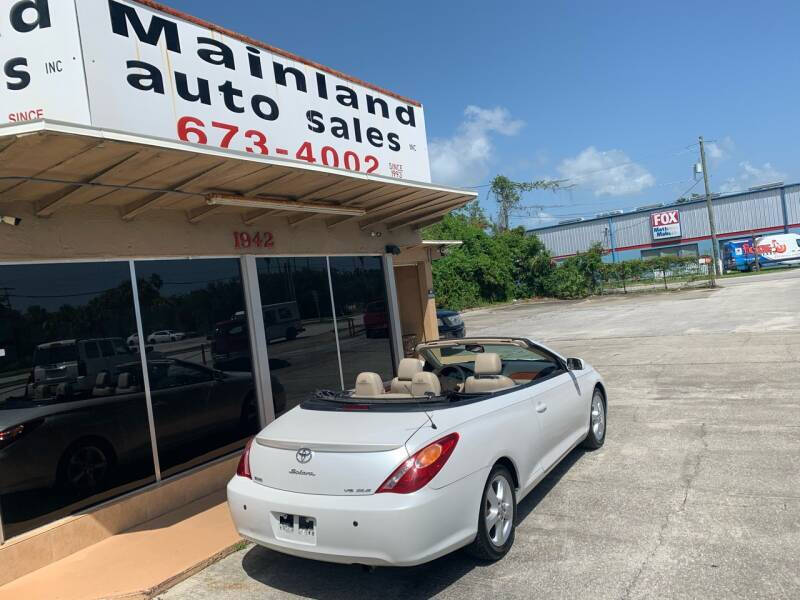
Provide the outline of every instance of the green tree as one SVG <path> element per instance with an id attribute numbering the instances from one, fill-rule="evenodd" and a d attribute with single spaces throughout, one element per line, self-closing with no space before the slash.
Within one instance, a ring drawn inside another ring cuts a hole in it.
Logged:
<path id="1" fill-rule="evenodd" d="M 561 182 L 557 181 L 542 180 L 531 182 L 515 182 L 502 175 L 497 175 L 492 181 L 490 187 L 490 191 L 494 196 L 498 204 L 497 228 L 501 231 L 506 231 L 509 229 L 510 217 L 513 210 L 521 208 L 522 193 L 540 189 L 543 190 L 548 189 L 553 190 L 558 188 Z"/>
<path id="2" fill-rule="evenodd" d="M 539 293 L 547 288 L 540 279 L 547 277 L 553 267 L 551 259 L 540 240 L 534 236 L 527 235 L 522 228 L 504 231 L 487 231 L 481 222 L 463 214 L 450 214 L 439 223 L 425 229 L 424 237 L 431 239 L 445 239 L 460 240 L 464 243 L 433 264 L 434 285 L 437 295 L 437 304 L 441 307 L 460 309 L 492 302 L 502 302 Z"/>
<path id="3" fill-rule="evenodd" d="M 491 225 L 491 221 L 481 206 L 477 198 L 456 210 L 451 214 L 464 216 L 470 224 L 483 229 L 488 229 Z"/>

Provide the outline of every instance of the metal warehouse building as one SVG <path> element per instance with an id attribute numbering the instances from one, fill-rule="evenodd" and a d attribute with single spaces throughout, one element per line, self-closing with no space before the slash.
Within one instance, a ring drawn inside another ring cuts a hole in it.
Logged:
<path id="1" fill-rule="evenodd" d="M 612 262 L 670 254 L 683 256 L 712 254 L 711 240 L 706 203 L 704 197 L 667 204 L 660 204 L 641 207 L 628 212 L 614 211 L 599 214 L 594 218 L 565 221 L 556 225 L 534 229 L 527 233 L 537 235 L 557 260 L 588 250 L 592 244 L 600 242 L 607 251 L 606 260 Z M 716 230 L 721 255 L 721 245 L 726 241 L 771 233 L 800 233 L 800 184 L 786 185 L 780 183 L 751 189 L 746 192 L 714 196 L 712 200 Z"/>

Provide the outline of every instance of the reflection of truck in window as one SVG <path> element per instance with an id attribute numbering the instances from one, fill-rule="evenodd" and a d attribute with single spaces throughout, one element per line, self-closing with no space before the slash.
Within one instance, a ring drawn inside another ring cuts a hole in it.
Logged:
<path id="1" fill-rule="evenodd" d="M 723 246 L 723 263 L 726 271 L 752 271 L 755 267 L 757 251 L 759 267 L 765 267 L 794 264 L 800 264 L 800 235 L 792 233 L 793 234 L 783 234 L 728 241 Z"/>
<path id="2" fill-rule="evenodd" d="M 213 337 L 212 352 L 216 361 L 222 357 L 229 358 L 246 354 L 249 361 L 249 336 L 244 311 L 237 311 L 230 320 L 216 323 Z M 267 344 L 276 339 L 294 340 L 298 334 L 305 330 L 300 319 L 298 304 L 292 301 L 262 306 L 265 334 Z"/>
<path id="3" fill-rule="evenodd" d="M 266 337 L 268 342 L 274 339 L 283 338 L 290 340 L 295 339 L 299 333 L 305 330 L 300 319 L 299 309 L 296 301 L 290 301 L 288 302 L 278 303 L 262 306 Z"/>
<path id="4" fill-rule="evenodd" d="M 39 397 L 57 396 L 62 389 L 62 395 L 89 393 L 95 384 L 98 375 L 104 371 L 114 375 L 118 365 L 130 361 L 134 355 L 122 338 L 95 338 L 97 339 L 62 340 L 39 344 L 36 348 L 33 359 L 33 368 L 28 387 L 28 395 Z"/>

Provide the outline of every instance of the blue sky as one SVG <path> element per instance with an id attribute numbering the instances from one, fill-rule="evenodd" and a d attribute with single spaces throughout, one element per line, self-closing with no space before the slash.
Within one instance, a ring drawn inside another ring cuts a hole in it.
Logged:
<path id="1" fill-rule="evenodd" d="M 300 2 L 284 3 L 235 0 L 164 0 L 167 4 L 421 101 L 424 105 L 434 181 L 466 187 L 484 185 L 498 172 L 517 180 L 568 179 L 571 188 L 557 193 L 537 192 L 526 195 L 525 204 L 542 206 L 516 218 L 515 223 L 533 227 L 571 216 L 588 216 L 604 210 L 673 201 L 694 183 L 690 167 L 698 160 L 697 135 L 716 141 L 708 147 L 712 191 L 733 191 L 777 180 L 800 181 L 797 145 L 799 82 L 797 30 L 800 19 L 800 2 L 789 1 L 755 3 L 739 0 L 700 2 L 474 2 Z M 702 181 L 690 191 L 702 193 Z M 495 210 L 483 193 L 486 209 Z"/>

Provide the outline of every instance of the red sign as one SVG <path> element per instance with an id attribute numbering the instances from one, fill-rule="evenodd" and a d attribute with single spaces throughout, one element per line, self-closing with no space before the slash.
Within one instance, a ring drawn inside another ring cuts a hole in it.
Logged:
<path id="1" fill-rule="evenodd" d="M 668 210 L 659 212 L 651 213 L 651 227 L 653 240 L 657 241 L 681 237 L 681 230 L 679 210 Z"/>
<path id="2" fill-rule="evenodd" d="M 679 213 L 678 209 L 651 214 L 651 226 L 653 227 L 662 226 L 680 223 Z"/>

